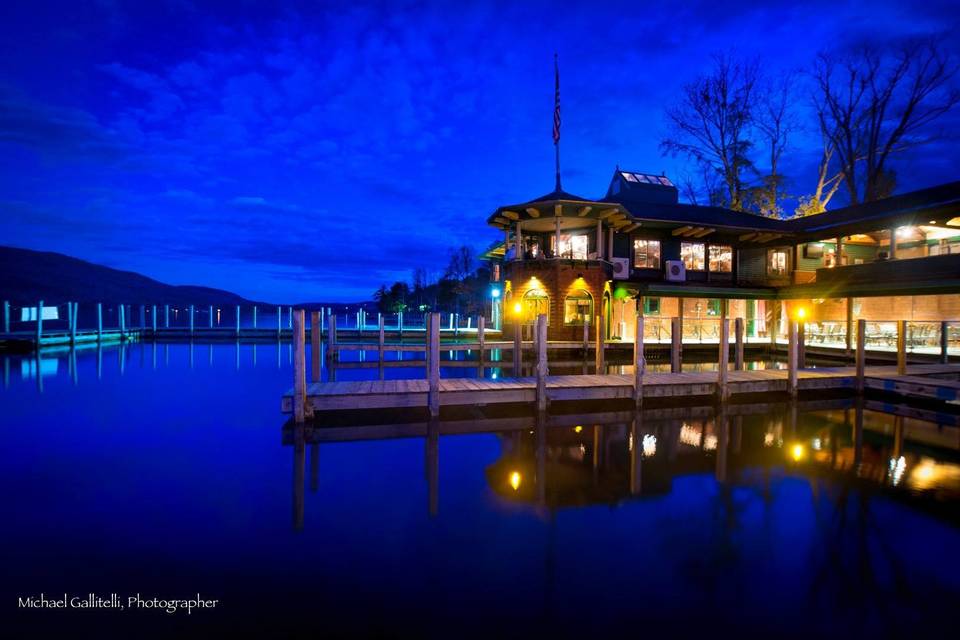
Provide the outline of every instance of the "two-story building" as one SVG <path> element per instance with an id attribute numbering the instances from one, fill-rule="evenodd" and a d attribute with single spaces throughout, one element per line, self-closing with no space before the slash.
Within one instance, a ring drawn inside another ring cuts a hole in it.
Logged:
<path id="1" fill-rule="evenodd" d="M 485 254 L 499 288 L 504 331 L 509 336 L 515 327 L 532 323 L 539 313 L 547 313 L 550 340 L 581 340 L 586 322 L 591 340 L 598 324 L 607 340 L 633 341 L 636 313 L 647 315 L 646 341 L 666 339 L 664 318 L 682 317 L 684 340 L 716 340 L 722 299 L 729 301 L 728 317 L 744 317 L 748 340 L 783 336 L 792 308 L 812 325 L 809 340 L 841 344 L 850 340 L 852 320 L 862 318 L 884 325 L 900 319 L 935 322 L 960 319 L 960 181 L 803 218 L 780 220 L 722 208 L 679 204 L 677 187 L 665 176 L 616 169 L 603 198 L 591 200 L 558 190 L 531 201 L 499 207 L 487 221 L 504 234 Z"/>

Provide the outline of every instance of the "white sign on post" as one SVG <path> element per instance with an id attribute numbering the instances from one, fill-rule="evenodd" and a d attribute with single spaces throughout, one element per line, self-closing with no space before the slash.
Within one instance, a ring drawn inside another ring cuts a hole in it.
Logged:
<path id="1" fill-rule="evenodd" d="M 25 307 L 21 309 L 21 322 L 36 322 L 38 318 L 38 307 Z M 43 321 L 52 320 L 59 320 L 58 307 L 44 307 L 42 317 Z"/>

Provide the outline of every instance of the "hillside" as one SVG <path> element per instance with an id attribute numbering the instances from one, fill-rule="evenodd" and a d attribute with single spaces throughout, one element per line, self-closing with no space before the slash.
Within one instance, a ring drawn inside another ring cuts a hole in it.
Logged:
<path id="1" fill-rule="evenodd" d="M 200 286 L 177 286 L 166 284 L 133 272 L 118 270 L 56 253 L 0 246 L 0 299 L 5 299 L 14 304 L 27 304 L 42 300 L 55 304 L 67 301 L 90 302 L 98 301 L 159 304 L 245 304 L 247 300 L 231 292 Z"/>

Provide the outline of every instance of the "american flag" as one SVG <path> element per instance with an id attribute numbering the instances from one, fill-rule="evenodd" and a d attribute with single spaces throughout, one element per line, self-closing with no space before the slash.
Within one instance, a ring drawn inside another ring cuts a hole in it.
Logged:
<path id="1" fill-rule="evenodd" d="M 553 140 L 555 145 L 559 144 L 560 136 L 561 117 L 560 110 L 560 90 L 559 71 L 557 55 L 555 53 L 555 104 L 553 120 Z"/>

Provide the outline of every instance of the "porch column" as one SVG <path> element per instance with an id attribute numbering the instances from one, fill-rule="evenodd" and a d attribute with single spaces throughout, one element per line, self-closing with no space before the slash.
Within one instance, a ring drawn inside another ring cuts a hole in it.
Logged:
<path id="1" fill-rule="evenodd" d="M 610 227 L 608 236 L 607 259 L 608 261 L 612 261 L 613 256 L 614 252 L 614 235 L 615 231 L 613 227 Z"/>
<path id="2" fill-rule="evenodd" d="M 524 255 L 524 245 L 522 233 L 522 221 L 517 220 L 516 225 L 516 248 L 518 259 L 523 259 Z"/>
<path id="3" fill-rule="evenodd" d="M 602 224 L 602 220 L 598 219 L 596 226 L 596 252 L 598 260 L 604 258 Z"/>
<path id="4" fill-rule="evenodd" d="M 889 250 L 889 259 L 896 259 L 896 246 L 897 242 L 896 233 L 897 229 L 894 227 L 889 230 L 890 237 Z"/>
<path id="5" fill-rule="evenodd" d="M 846 320 L 845 343 L 845 355 L 850 356 L 853 344 L 853 299 L 849 297 L 846 300 Z"/>
<path id="6" fill-rule="evenodd" d="M 555 238 L 554 253 L 554 257 L 560 257 L 560 227 L 561 221 L 560 217 L 555 217 Z"/>
<path id="7" fill-rule="evenodd" d="M 843 266 L 843 261 L 842 257 L 843 253 L 843 238 L 839 236 L 836 238 L 835 259 L 835 266 Z"/>
<path id="8" fill-rule="evenodd" d="M 505 255 L 504 257 L 506 262 L 506 256 L 509 250 L 510 244 L 510 231 L 508 226 L 504 231 L 504 247 Z"/>

